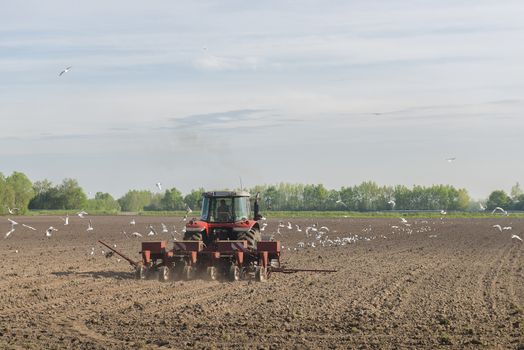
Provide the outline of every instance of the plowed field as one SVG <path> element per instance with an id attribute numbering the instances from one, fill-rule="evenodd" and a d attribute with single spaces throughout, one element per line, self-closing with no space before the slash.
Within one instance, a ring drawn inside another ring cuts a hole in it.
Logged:
<path id="1" fill-rule="evenodd" d="M 2 237 L 11 227 L 6 218 L 0 219 L 0 348 L 27 349 L 78 349 L 185 348 L 308 349 L 471 348 L 524 349 L 524 244 L 510 236 L 516 234 L 524 238 L 524 220 L 496 217 L 489 219 L 408 219 L 407 225 L 398 219 L 301 219 L 292 221 L 292 229 L 278 226 L 279 219 L 270 219 L 264 233 L 274 235 L 284 246 L 283 261 L 287 267 L 339 269 L 335 274 L 273 274 L 265 284 L 249 280 L 234 282 L 198 280 L 162 283 L 156 280 L 137 281 L 129 264 L 115 256 L 106 258 L 97 242 L 99 238 L 114 244 L 123 252 L 138 260 L 141 239 L 124 235 L 121 231 L 142 233 L 145 240 L 171 239 L 171 233 L 161 233 L 161 223 L 180 232 L 183 226 L 182 218 L 164 217 L 136 217 L 136 226 L 130 226 L 130 216 L 90 217 L 95 230 L 87 232 L 87 220 L 72 216 L 67 227 L 59 217 L 11 217 L 19 223 L 9 238 Z M 310 228 L 308 238 L 305 229 L 317 223 L 328 228 L 320 240 Z M 45 230 L 52 225 L 58 229 L 50 238 L 45 237 Z M 150 223 L 160 233 L 156 236 L 146 236 Z M 500 231 L 493 224 L 513 228 Z M 35 231 L 21 225 L 33 226 Z"/>

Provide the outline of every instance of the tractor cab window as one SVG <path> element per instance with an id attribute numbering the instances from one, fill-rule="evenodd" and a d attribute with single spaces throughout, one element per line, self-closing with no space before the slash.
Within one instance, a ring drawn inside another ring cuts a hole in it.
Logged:
<path id="1" fill-rule="evenodd" d="M 250 211 L 249 197 L 204 197 L 202 205 L 201 219 L 210 222 L 234 222 L 248 219 Z"/>
<path id="2" fill-rule="evenodd" d="M 248 197 L 236 197 L 235 196 L 234 201 L 235 221 L 245 220 L 249 218 L 250 205 Z"/>

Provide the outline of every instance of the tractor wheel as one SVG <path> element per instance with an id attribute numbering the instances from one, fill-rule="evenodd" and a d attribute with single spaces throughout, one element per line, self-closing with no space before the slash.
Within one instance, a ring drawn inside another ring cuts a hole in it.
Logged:
<path id="1" fill-rule="evenodd" d="M 261 267 L 263 266 L 257 266 L 255 272 L 255 277 L 256 281 L 261 282 L 265 282 L 267 279 L 267 268 Z"/>
<path id="2" fill-rule="evenodd" d="M 211 266 L 207 268 L 207 276 L 209 280 L 214 281 L 217 279 L 217 268 L 213 266 Z"/>
<path id="3" fill-rule="evenodd" d="M 193 279 L 194 275 L 194 269 L 192 266 L 188 265 L 185 265 L 183 269 L 183 277 L 185 280 L 189 280 Z"/>
<path id="4" fill-rule="evenodd" d="M 248 248 L 252 248 L 255 249 L 257 244 L 257 242 L 261 241 L 261 233 L 259 229 L 257 228 L 252 228 L 248 231 L 239 233 L 237 237 L 238 240 L 246 240 L 248 245 Z"/>
<path id="5" fill-rule="evenodd" d="M 184 235 L 184 240 L 198 241 L 202 241 L 202 232 L 190 232 L 186 231 Z"/>
<path id="6" fill-rule="evenodd" d="M 143 280 L 144 280 L 148 277 L 147 276 L 148 269 L 141 263 L 137 265 L 135 271 L 135 275 L 136 279 Z"/>
<path id="7" fill-rule="evenodd" d="M 229 277 L 230 281 L 234 282 L 240 280 L 241 274 L 240 268 L 236 265 L 231 265 L 229 272 Z"/>
<path id="8" fill-rule="evenodd" d="M 170 270 L 167 266 L 161 266 L 158 270 L 158 275 L 159 281 L 163 282 L 167 282 L 170 278 L 171 277 Z"/>

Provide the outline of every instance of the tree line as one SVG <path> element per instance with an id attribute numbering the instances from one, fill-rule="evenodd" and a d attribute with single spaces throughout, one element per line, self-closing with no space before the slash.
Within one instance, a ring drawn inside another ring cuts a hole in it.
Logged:
<path id="1" fill-rule="evenodd" d="M 419 210 L 473 211 L 492 210 L 498 206 L 507 210 L 524 210 L 524 193 L 517 182 L 509 194 L 502 190 L 494 190 L 485 201 L 475 201 L 471 199 L 466 189 L 446 185 L 418 186 L 408 187 L 403 185 L 389 186 L 380 186 L 370 180 L 357 185 L 328 190 L 321 184 L 299 184 L 283 183 L 272 185 L 258 185 L 246 190 L 253 195 L 260 192 L 263 210 L 288 211 L 362 211 Z M 0 172 L 0 214 L 7 214 L 9 209 L 17 208 L 19 214 L 23 214 L 30 210 L 93 210 L 109 213 L 151 211 L 167 211 L 186 210 L 187 206 L 195 210 L 200 209 L 203 188 L 195 189 L 184 195 L 176 188 L 167 189 L 161 193 L 154 193 L 148 190 L 131 190 L 116 200 L 110 193 L 97 192 L 93 198 L 89 198 L 76 179 L 65 178 L 60 184 L 54 184 L 48 180 L 32 182 L 26 175 L 20 172 L 14 172 L 7 178 Z"/>

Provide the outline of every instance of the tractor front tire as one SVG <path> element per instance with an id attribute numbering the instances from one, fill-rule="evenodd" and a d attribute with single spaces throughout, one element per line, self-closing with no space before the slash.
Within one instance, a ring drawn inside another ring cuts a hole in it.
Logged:
<path id="1" fill-rule="evenodd" d="M 249 248 L 251 248 L 255 249 L 257 244 L 257 242 L 261 241 L 261 233 L 259 229 L 257 228 L 252 228 L 248 231 L 242 232 L 238 234 L 237 239 L 240 240 L 246 240 Z"/>

